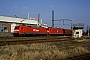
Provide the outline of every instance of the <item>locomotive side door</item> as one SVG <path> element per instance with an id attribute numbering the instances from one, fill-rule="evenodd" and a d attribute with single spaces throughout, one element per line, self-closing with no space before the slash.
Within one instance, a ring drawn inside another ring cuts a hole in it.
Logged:
<path id="1" fill-rule="evenodd" d="M 24 27 L 22 26 L 21 25 L 20 30 L 21 34 L 25 34 L 24 31 Z"/>

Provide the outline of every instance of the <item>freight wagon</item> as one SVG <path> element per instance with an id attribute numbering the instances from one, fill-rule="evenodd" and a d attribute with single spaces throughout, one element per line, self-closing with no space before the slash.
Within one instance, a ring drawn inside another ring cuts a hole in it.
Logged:
<path id="1" fill-rule="evenodd" d="M 72 30 L 68 29 L 57 28 L 47 27 L 49 28 L 39 27 L 34 27 L 19 25 L 21 26 L 17 26 L 14 28 L 14 32 L 13 35 L 16 36 L 28 36 L 32 35 L 30 36 L 37 35 L 71 35 L 72 34 Z"/>
<path id="2" fill-rule="evenodd" d="M 64 35 L 68 36 L 71 35 L 72 35 L 72 30 L 70 29 L 63 29 Z"/>

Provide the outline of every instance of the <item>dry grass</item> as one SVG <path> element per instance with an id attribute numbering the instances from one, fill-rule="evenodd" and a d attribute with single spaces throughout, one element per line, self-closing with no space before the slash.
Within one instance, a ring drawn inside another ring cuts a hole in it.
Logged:
<path id="1" fill-rule="evenodd" d="M 62 49 L 56 45 L 61 45 L 61 43 L 33 43 L 33 44 L 19 45 L 11 45 L 7 46 L 9 45 L 4 46 L 0 46 L 0 60 L 57 60 L 64 59 L 70 57 L 76 56 L 86 53 L 90 53 L 89 49 L 88 51 L 89 47 L 88 49 L 86 47 L 80 46 L 80 43 L 79 46 L 75 45 L 76 46 L 67 46 L 70 48 L 66 49 L 64 48 L 68 48 L 66 46 L 62 46 Z"/>

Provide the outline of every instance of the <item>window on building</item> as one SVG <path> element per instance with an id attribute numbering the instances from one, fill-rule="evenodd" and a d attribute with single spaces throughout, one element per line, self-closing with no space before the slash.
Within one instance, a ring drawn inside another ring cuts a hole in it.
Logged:
<path id="1" fill-rule="evenodd" d="M 79 34 L 79 32 L 76 32 L 76 34 Z"/>
<path id="2" fill-rule="evenodd" d="M 8 28 L 4 27 L 4 30 Z"/>
<path id="3" fill-rule="evenodd" d="M 3 30 L 0 31 L 3 32 Z"/>

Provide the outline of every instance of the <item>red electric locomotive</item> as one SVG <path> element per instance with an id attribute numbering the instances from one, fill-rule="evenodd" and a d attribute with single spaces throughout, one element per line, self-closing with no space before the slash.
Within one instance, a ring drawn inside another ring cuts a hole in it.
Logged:
<path id="1" fill-rule="evenodd" d="M 25 36 L 34 35 L 47 35 L 48 34 L 46 28 L 40 27 L 36 27 L 24 26 L 20 25 L 22 26 L 17 26 L 15 27 L 13 35 L 16 36 L 24 36 L 27 35 Z"/>
<path id="2" fill-rule="evenodd" d="M 49 27 L 48 30 L 48 34 L 51 35 L 63 35 L 64 34 L 63 29 L 59 28 L 55 28 Z"/>

